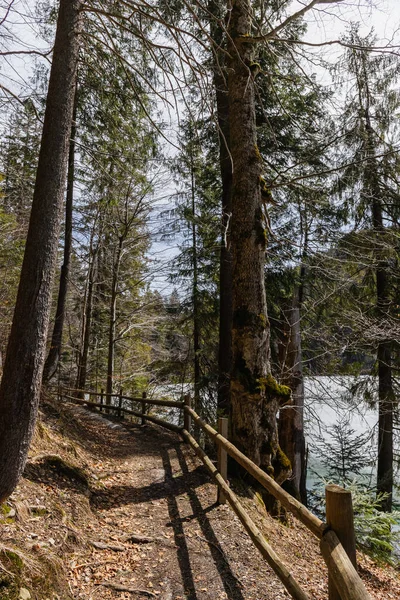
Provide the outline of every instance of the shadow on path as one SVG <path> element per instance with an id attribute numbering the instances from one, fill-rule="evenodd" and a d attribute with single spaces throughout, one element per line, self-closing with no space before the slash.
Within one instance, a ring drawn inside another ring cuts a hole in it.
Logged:
<path id="1" fill-rule="evenodd" d="M 189 471 L 185 457 L 180 446 L 174 446 L 183 476 L 182 480 L 185 484 L 182 489 L 173 477 L 169 454 L 166 449 L 162 449 L 162 457 L 167 487 L 175 493 L 167 495 L 169 513 L 175 538 L 175 543 L 178 548 L 178 558 L 183 582 L 188 600 L 197 600 L 190 559 L 190 555 L 183 530 L 183 522 L 188 520 L 180 517 L 176 496 L 184 492 L 188 495 L 193 514 L 189 519 L 197 519 L 204 537 L 208 543 L 209 550 L 229 600 L 244 600 L 240 583 L 235 576 L 230 567 L 228 559 L 220 545 L 219 541 L 207 516 L 208 512 L 217 507 L 216 503 L 204 509 L 195 490 L 209 478 L 205 476 L 205 468 L 199 468 L 193 471 Z M 201 481 L 198 480 L 201 473 Z"/>

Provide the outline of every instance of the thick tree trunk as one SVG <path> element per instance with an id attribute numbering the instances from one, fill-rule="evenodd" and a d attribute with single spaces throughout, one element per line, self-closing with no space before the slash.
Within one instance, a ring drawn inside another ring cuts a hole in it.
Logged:
<path id="1" fill-rule="evenodd" d="M 43 382 L 46 383 L 53 377 L 56 372 L 61 354 L 63 329 L 64 325 L 68 285 L 70 261 L 72 246 L 73 191 L 75 176 L 75 148 L 76 126 L 77 102 L 77 93 L 75 89 L 75 96 L 68 163 L 67 190 L 65 212 L 65 236 L 64 243 L 63 264 L 61 268 L 59 288 L 55 319 L 50 348 L 48 356 L 44 367 L 43 378 Z"/>
<path id="2" fill-rule="evenodd" d="M 230 58 L 228 82 L 229 96 L 230 145 L 233 162 L 232 213 L 231 245 L 233 258 L 233 368 L 231 380 L 231 393 L 232 411 L 231 418 L 232 440 L 248 457 L 263 468 L 279 482 L 284 481 L 290 472 L 290 462 L 279 447 L 276 415 L 283 401 L 290 401 L 290 391 L 287 387 L 278 385 L 271 375 L 270 368 L 269 335 L 269 324 L 267 316 L 264 277 L 266 238 L 262 210 L 261 187 L 262 161 L 257 145 L 255 110 L 255 90 L 250 68 L 254 60 L 253 44 L 245 42 L 251 32 L 251 3 L 246 0 L 233 0 L 229 21 L 229 52 Z"/>
<path id="3" fill-rule="evenodd" d="M 300 290 L 296 286 L 291 304 L 288 308 L 283 310 L 284 316 L 284 336 L 283 355 L 280 359 L 284 374 L 283 382 L 291 388 L 293 396 L 293 405 L 285 407 L 280 411 L 279 422 L 279 434 L 280 446 L 292 464 L 292 476 L 284 482 L 283 487 L 290 493 L 305 504 L 307 503 L 306 480 L 306 459 L 304 429 L 304 386 L 302 362 L 301 330 L 300 325 L 300 304 L 299 300 Z"/>
<path id="4" fill-rule="evenodd" d="M 19 287 L 0 391 L 0 504 L 13 491 L 23 471 L 36 420 L 46 348 L 46 342 L 51 302 L 51 293 L 58 247 L 60 225 L 73 107 L 81 18 L 79 11 L 81 0 L 61 0 L 60 5 L 39 160 L 33 202 Z"/>
<path id="5" fill-rule="evenodd" d="M 228 72 L 225 67 L 226 59 L 225 53 L 221 50 L 215 49 L 213 56 L 213 78 L 215 90 L 219 139 L 219 155 L 222 189 L 222 234 L 220 256 L 220 272 L 219 291 L 220 295 L 219 318 L 219 342 L 218 365 L 219 374 L 218 385 L 218 410 L 220 414 L 229 414 L 230 408 L 230 380 L 232 368 L 232 258 L 230 236 L 232 209 L 232 162 L 229 149 L 230 143 L 229 118 L 229 101 L 226 77 Z M 211 37 L 220 49 L 223 42 L 224 31 L 220 24 L 222 17 L 221 1 L 211 0 L 209 4 L 209 11 L 216 18 L 211 21 Z"/>

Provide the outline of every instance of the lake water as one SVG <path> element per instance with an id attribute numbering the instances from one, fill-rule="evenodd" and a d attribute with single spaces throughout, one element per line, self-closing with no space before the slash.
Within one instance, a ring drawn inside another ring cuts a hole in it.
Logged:
<path id="1" fill-rule="evenodd" d="M 371 408 L 372 401 L 376 400 L 377 388 L 376 380 L 367 376 L 359 378 L 348 376 L 315 376 L 305 378 L 305 433 L 308 450 L 308 465 L 307 486 L 309 490 L 323 478 L 327 477 L 326 467 L 322 463 L 318 446 L 323 440 L 332 442 L 331 433 L 332 427 L 347 419 L 350 428 L 354 430 L 354 435 L 370 434 L 370 438 L 363 449 L 365 453 L 365 465 L 362 470 L 363 482 L 369 486 L 374 486 L 376 479 L 376 464 L 378 425 L 378 412 L 376 407 Z M 166 385 L 158 387 L 153 393 L 155 397 L 168 396 L 178 400 L 186 393 L 192 393 L 192 387 L 189 383 L 182 385 Z M 178 422 L 179 411 L 171 410 L 169 416 L 174 422 Z M 371 399 L 367 404 L 365 396 Z"/>
<path id="2" fill-rule="evenodd" d="M 363 435 L 370 438 L 363 448 L 365 455 L 365 466 L 362 471 L 365 483 L 373 485 L 375 479 L 378 414 L 377 408 L 373 408 L 364 400 L 364 391 L 372 398 L 376 395 L 376 383 L 367 377 L 360 380 L 353 377 L 335 377 L 319 376 L 305 378 L 305 428 L 306 442 L 309 450 L 308 467 L 308 487 L 311 488 L 318 478 L 316 473 L 321 477 L 327 477 L 326 469 L 321 461 L 321 453 L 319 449 L 324 440 L 333 443 L 332 432 L 334 426 L 346 422 L 353 431 L 352 437 Z M 357 389 L 353 388 L 358 382 Z"/>

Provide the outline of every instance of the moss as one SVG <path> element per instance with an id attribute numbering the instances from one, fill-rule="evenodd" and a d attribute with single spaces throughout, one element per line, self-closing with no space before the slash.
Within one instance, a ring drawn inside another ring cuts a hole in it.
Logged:
<path id="1" fill-rule="evenodd" d="M 261 207 L 259 207 L 255 213 L 255 222 L 254 227 L 256 235 L 256 239 L 257 243 L 261 245 L 265 249 L 268 241 L 267 232 L 264 226 L 265 219 Z"/>
<path id="2" fill-rule="evenodd" d="M 11 507 L 4 503 L 0 507 L 0 513 L 5 516 L 9 514 L 11 510 Z"/>
<path id="3" fill-rule="evenodd" d="M 291 389 L 287 386 L 279 384 L 273 376 L 270 374 L 265 377 L 259 378 L 258 381 L 258 387 L 260 391 L 265 391 L 268 397 L 278 397 L 282 399 L 283 403 L 291 400 Z"/>
<path id="4" fill-rule="evenodd" d="M 268 320 L 265 314 L 261 314 L 260 313 L 259 318 L 261 325 L 264 329 L 266 328 L 268 324 Z"/>
<path id="5" fill-rule="evenodd" d="M 259 492 L 255 492 L 255 497 L 256 501 L 260 504 L 263 509 L 265 509 L 265 504 L 261 493 Z"/>
<path id="6" fill-rule="evenodd" d="M 279 466 L 279 471 L 286 471 L 291 470 L 291 463 L 289 459 L 283 451 L 280 446 L 278 446 L 274 459 L 274 464 L 275 462 L 278 468 Z"/>
<path id="7" fill-rule="evenodd" d="M 21 572 L 24 566 L 23 560 L 21 558 L 17 553 L 7 549 L 8 550 L 4 549 L 3 554 L 5 555 L 9 562 L 15 570 L 19 573 Z"/>
<path id="8" fill-rule="evenodd" d="M 15 511 L 13 512 L 14 516 L 10 515 L 12 508 L 6 504 L 4 504 L 0 506 L 0 523 L 5 524 L 13 524 L 15 521 Z"/>
<path id="9" fill-rule="evenodd" d="M 256 160 L 260 162 L 262 162 L 262 157 L 259 149 L 257 144 L 254 145 L 255 156 Z"/>

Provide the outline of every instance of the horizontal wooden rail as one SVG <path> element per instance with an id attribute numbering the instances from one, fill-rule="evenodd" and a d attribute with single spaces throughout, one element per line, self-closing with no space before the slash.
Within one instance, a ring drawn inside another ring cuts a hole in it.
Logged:
<path id="1" fill-rule="evenodd" d="M 278 500 L 304 524 L 313 533 L 320 539 L 320 546 L 322 555 L 328 567 L 329 575 L 340 595 L 342 600 L 372 600 L 356 570 L 334 531 L 329 530 L 327 525 L 281 488 L 276 482 L 257 466 L 224 437 L 202 420 L 194 410 L 185 404 L 185 412 L 220 446 L 258 481 Z M 230 490 L 223 478 L 213 466 L 219 477 L 212 475 L 225 494 L 226 488 Z M 181 434 L 189 441 L 185 430 Z M 194 449 L 200 458 L 204 461 L 198 450 Z M 232 503 L 227 495 L 228 501 L 234 510 Z M 253 543 L 260 549 L 253 537 Z M 193 448 L 193 443 L 189 442 Z"/>
<path id="2" fill-rule="evenodd" d="M 119 394 L 108 394 L 110 396 L 142 403 L 142 412 L 124 408 L 120 404 L 116 406 L 99 403 L 63 394 L 61 388 L 59 392 L 65 398 L 79 404 L 114 410 L 120 415 L 124 413 L 133 415 L 149 421 L 182 435 L 199 457 L 209 471 L 248 533 L 255 545 L 295 600 L 310 600 L 308 596 L 293 577 L 279 557 L 275 553 L 244 509 L 221 474 L 186 428 L 180 427 L 153 416 L 144 414 L 144 403 L 184 408 L 185 421 L 190 427 L 191 419 L 213 439 L 216 444 L 221 447 L 245 469 L 287 509 L 293 514 L 315 535 L 320 539 L 321 552 L 328 567 L 329 575 L 342 600 L 372 600 L 357 572 L 335 532 L 329 529 L 327 525 L 312 513 L 302 504 L 286 492 L 269 476 L 249 459 L 235 446 L 204 421 L 200 417 L 190 406 L 190 398 L 185 396 L 185 402 L 168 403 L 162 400 L 156 401 L 143 397 L 138 399 L 123 396 Z M 69 391 L 104 397 L 107 394 L 69 389 Z"/>
<path id="3" fill-rule="evenodd" d="M 150 415 L 141 413 L 141 412 L 122 408 L 122 410 L 124 413 L 136 416 L 162 426 L 168 429 L 177 433 L 181 434 L 183 428 L 179 426 L 175 425 L 164 420 Z"/>
<path id="4" fill-rule="evenodd" d="M 95 402 L 88 400 L 86 400 L 63 394 L 63 398 L 71 401 L 77 404 L 84 405 L 92 406 L 94 407 L 105 408 L 117 411 L 118 410 L 118 406 L 111 405 L 107 405 L 100 403 Z"/>
<path id="5" fill-rule="evenodd" d="M 150 405 L 162 406 L 169 407 L 173 407 L 183 409 L 184 403 L 183 401 L 176 401 L 159 399 L 144 397 L 137 397 L 121 396 L 117 393 L 113 394 L 102 393 L 103 398 L 113 398 L 113 397 L 124 400 L 135 402 L 143 402 Z M 70 392 L 81 393 L 86 394 L 90 396 L 101 396 L 101 392 L 97 392 L 67 388 L 61 388 L 61 393 L 63 394 L 64 391 Z"/>
<path id="6" fill-rule="evenodd" d="M 279 578 L 292 597 L 296 600 L 310 600 L 310 598 L 304 591 L 272 548 L 266 541 L 261 533 L 240 503 L 237 497 L 226 482 L 208 457 L 188 431 L 184 429 L 181 433 L 183 437 L 189 444 L 202 461 L 218 485 L 220 487 L 233 510 L 240 520 L 252 540 L 254 544 Z"/>
<path id="7" fill-rule="evenodd" d="M 209 425 L 203 421 L 195 411 L 187 406 L 184 409 L 193 419 L 217 444 L 222 446 L 231 457 L 233 458 L 255 478 L 269 492 L 288 510 L 293 514 L 313 533 L 320 539 L 321 539 L 328 526 L 304 506 L 304 505 L 289 494 L 278 484 L 260 468 L 257 466 L 230 442 Z"/>
<path id="8" fill-rule="evenodd" d="M 328 568 L 329 575 L 333 582 L 340 596 L 341 600 L 373 600 L 364 585 L 356 570 L 334 531 L 326 531 L 320 542 L 320 549 Z"/>
<path id="9" fill-rule="evenodd" d="M 143 418 L 156 424 L 164 427 L 176 433 L 180 434 L 183 428 L 153 416 L 149 415 L 145 415 L 140 412 L 132 410 L 117 406 L 111 405 L 106 405 L 99 403 L 97 403 L 87 400 L 78 399 L 72 396 L 63 395 L 63 397 L 71 401 L 80 405 L 85 405 L 108 410 L 113 410 L 117 412 L 117 413 L 121 412 Z"/>

